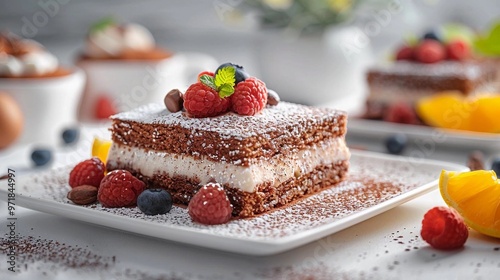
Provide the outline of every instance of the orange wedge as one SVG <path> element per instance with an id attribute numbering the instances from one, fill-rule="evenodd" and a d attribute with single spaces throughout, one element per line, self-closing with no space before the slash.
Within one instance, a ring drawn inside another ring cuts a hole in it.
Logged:
<path id="1" fill-rule="evenodd" d="M 500 95 L 485 95 L 472 98 L 465 98 L 457 92 L 444 92 L 443 93 L 420 99 L 416 104 L 416 110 L 419 117 L 428 125 L 441 128 L 475 131 L 476 132 L 496 133 L 500 132 L 500 119 L 497 114 L 500 110 Z"/>
<path id="2" fill-rule="evenodd" d="M 427 124 L 434 127 L 454 129 L 465 130 L 469 130 L 470 126 L 471 105 L 464 101 L 463 96 L 454 92 L 446 92 L 441 94 L 435 95 L 425 98 L 419 100 L 416 105 L 416 110 L 421 119 Z"/>
<path id="3" fill-rule="evenodd" d="M 456 172 L 443 170 L 440 175 L 439 186 L 442 197 L 447 204 L 458 211 L 464 219 L 467 225 L 479 232 L 489 236 L 500 238 L 500 181 L 494 171 L 489 170 L 480 170 L 468 172 Z"/>
<path id="4" fill-rule="evenodd" d="M 470 130 L 480 132 L 496 133 L 500 132 L 500 118 L 499 114 L 500 110 L 500 96 L 483 96 L 473 101 L 471 105 L 473 109 L 471 118 L 471 122 Z"/>
<path id="5" fill-rule="evenodd" d="M 94 137 L 93 143 L 92 146 L 92 155 L 93 157 L 97 157 L 104 163 L 106 163 L 110 147 L 111 147 L 112 141 L 106 140 L 98 137 Z"/>

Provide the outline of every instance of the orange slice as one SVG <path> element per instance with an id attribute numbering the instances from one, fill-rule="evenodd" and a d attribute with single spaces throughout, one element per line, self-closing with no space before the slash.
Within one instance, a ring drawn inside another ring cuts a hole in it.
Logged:
<path id="1" fill-rule="evenodd" d="M 416 105 L 416 111 L 420 118 L 427 124 L 434 127 L 492 133 L 496 133 L 500 132 L 500 119 L 497 114 L 500 110 L 500 95 L 484 95 L 473 98 L 475 99 L 466 98 L 455 92 L 443 92 L 443 93 L 424 98 L 418 101 Z"/>
<path id="2" fill-rule="evenodd" d="M 420 118 L 427 124 L 431 126 L 442 128 L 465 130 L 469 130 L 470 124 L 469 125 L 471 110 L 471 105 L 464 101 L 463 96 L 454 92 L 446 92 L 444 93 L 420 99 L 416 105 L 416 111 Z"/>
<path id="3" fill-rule="evenodd" d="M 460 213 L 468 226 L 481 233 L 494 237 L 500 238 L 500 181 L 494 171 L 480 170 L 468 172 L 456 172 L 443 170 L 440 175 L 439 186 L 441 195 L 446 203 Z"/>
<path id="4" fill-rule="evenodd" d="M 106 140 L 98 137 L 94 137 L 93 143 L 92 146 L 92 155 L 93 157 L 97 157 L 104 163 L 106 163 L 110 147 L 111 147 L 112 141 Z"/>
<path id="5" fill-rule="evenodd" d="M 479 132 L 496 133 L 500 133 L 500 118 L 499 114 L 500 110 L 500 96 L 483 96 L 470 103 L 473 109 L 471 117 L 470 126 L 470 130 Z"/>

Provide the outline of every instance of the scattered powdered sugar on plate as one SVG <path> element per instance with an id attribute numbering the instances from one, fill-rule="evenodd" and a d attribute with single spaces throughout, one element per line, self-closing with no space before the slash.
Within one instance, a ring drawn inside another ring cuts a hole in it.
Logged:
<path id="1" fill-rule="evenodd" d="M 235 219 L 226 224 L 207 226 L 192 222 L 185 208 L 174 206 L 170 212 L 164 215 L 150 216 L 143 214 L 137 207 L 127 208 L 104 208 L 99 203 L 86 206 L 76 206 L 65 197 L 70 188 L 67 183 L 70 167 L 50 171 L 20 180 L 18 186 L 18 195 L 28 197 L 42 203 L 53 203 L 60 209 L 58 214 L 64 215 L 64 207 L 70 207 L 71 212 L 85 207 L 95 217 L 99 217 L 98 213 L 107 213 L 128 219 L 132 222 L 136 220 L 144 222 L 152 227 L 167 227 L 171 229 L 183 229 L 216 236 L 257 240 L 274 240 L 299 234 L 335 222 L 392 199 L 417 188 L 438 178 L 440 170 L 430 166 L 426 169 L 409 161 L 378 159 L 353 154 L 349 178 L 345 181 L 335 186 L 301 200 L 296 203 L 256 217 L 243 219 Z M 26 203 L 25 207 L 30 208 L 30 204 Z"/>

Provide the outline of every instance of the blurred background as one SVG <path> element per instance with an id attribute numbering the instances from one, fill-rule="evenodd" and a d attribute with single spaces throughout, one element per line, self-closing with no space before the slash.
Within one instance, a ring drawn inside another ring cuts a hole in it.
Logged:
<path id="1" fill-rule="evenodd" d="M 82 49 L 89 26 L 104 17 L 111 16 L 120 22 L 135 22 L 143 25 L 151 31 L 159 45 L 175 52 L 201 52 L 211 55 L 220 62 L 230 61 L 244 66 L 250 74 L 262 78 L 270 88 L 280 91 L 284 100 L 315 105 L 333 105 L 348 110 L 356 110 L 351 100 L 342 100 L 342 96 L 349 95 L 361 100 L 366 92 L 364 70 L 376 61 L 387 59 L 404 37 L 410 34 L 420 34 L 443 23 L 458 22 L 477 30 L 483 30 L 489 27 L 500 13 L 500 7 L 496 1 L 481 0 L 475 1 L 416 0 L 412 1 L 390 0 L 317 0 L 313 1 L 297 0 L 172 0 L 168 1 L 152 0 L 137 1 L 131 0 L 34 0 L 16 1 L 0 0 L 0 27 L 25 37 L 32 38 L 40 42 L 58 57 L 63 64 L 72 64 Z M 302 93 L 306 90 L 316 92 L 314 96 L 305 98 Z M 335 84 L 326 91 L 329 84 Z"/>
<path id="2" fill-rule="evenodd" d="M 359 111 L 360 103 L 351 99 L 363 100 L 366 93 L 364 70 L 375 62 L 388 60 L 401 43 L 410 36 L 418 36 L 443 24 L 452 22 L 462 24 L 480 32 L 490 27 L 500 14 L 500 6 L 497 1 L 487 0 L 472 1 L 420 0 L 407 1 L 397 0 L 174 0 L 167 1 L 153 0 L 90 0 L 86 1 L 66 0 L 34 0 L 16 1 L 0 0 L 0 29 L 39 41 L 58 57 L 63 64 L 72 65 L 82 50 L 90 26 L 101 19 L 110 16 L 123 23 L 140 23 L 150 30 L 159 45 L 175 53 L 198 52 L 208 54 L 221 63 L 229 61 L 244 66 L 251 75 L 259 77 L 267 83 L 268 87 L 277 90 L 284 100 L 312 105 L 336 106 L 349 111 Z"/>
<path id="3" fill-rule="evenodd" d="M 72 63 L 75 55 L 82 47 L 88 28 L 93 22 L 110 15 L 123 22 L 137 22 L 149 28 L 159 44 L 176 52 L 183 51 L 206 52 L 221 61 L 233 61 L 245 65 L 249 71 L 257 73 L 258 69 L 256 56 L 259 51 L 259 33 L 264 32 L 259 17 L 262 13 L 262 9 L 253 9 L 247 6 L 252 2 L 263 2 L 279 10 L 290 5 L 291 0 L 264 0 L 260 1 L 236 0 L 171 0 L 167 1 L 155 0 L 89 0 L 85 1 L 67 0 L 28 0 L 18 1 L 0 0 L 0 29 L 6 29 L 23 36 L 32 38 L 39 41 L 56 54 L 63 63 Z M 422 0 L 407 1 L 397 0 L 374 0 L 360 1 L 340 0 L 318 1 L 295 1 L 298 2 L 326 2 L 340 10 L 344 9 L 347 16 L 341 20 L 324 24 L 330 26 L 352 25 L 361 29 L 372 28 L 372 33 L 369 37 L 371 50 L 377 58 L 383 57 L 404 35 L 410 32 L 418 33 L 442 23 L 453 21 L 463 23 L 477 30 L 487 28 L 495 17 L 500 15 L 500 7 L 497 1 L 489 0 L 470 1 Z M 397 14 L 390 11 L 390 6 L 399 6 Z M 391 13 L 389 20 L 383 17 L 383 10 Z M 282 26 L 282 30 L 295 28 L 290 26 Z M 293 17 L 300 18 L 300 12 Z"/>

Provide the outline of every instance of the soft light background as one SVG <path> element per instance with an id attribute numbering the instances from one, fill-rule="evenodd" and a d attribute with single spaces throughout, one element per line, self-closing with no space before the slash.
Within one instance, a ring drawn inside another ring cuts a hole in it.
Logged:
<path id="1" fill-rule="evenodd" d="M 262 43 L 257 22 L 253 13 L 247 10 L 241 10 L 244 0 L 171 0 L 167 1 L 153 0 L 134 1 L 130 0 L 28 0 L 18 1 L 0 0 L 0 29 L 6 29 L 18 34 L 26 34 L 46 45 L 49 50 L 56 54 L 64 64 L 71 64 L 82 47 L 85 34 L 89 25 L 105 16 L 111 15 L 124 22 L 135 22 L 143 24 L 151 30 L 159 44 L 175 52 L 203 52 L 211 55 L 221 62 L 230 61 L 243 65 L 255 76 L 259 76 L 258 54 Z M 500 6 L 497 1 L 489 0 L 470 1 L 420 0 L 409 1 L 397 0 L 369 0 L 358 13 L 357 17 L 348 23 L 363 30 L 370 23 L 377 22 L 377 13 L 391 1 L 399 3 L 402 7 L 402 11 L 394 16 L 374 35 L 370 36 L 369 52 L 375 60 L 385 59 L 405 34 L 413 32 L 418 34 L 439 24 L 452 21 L 466 24 L 477 30 L 482 30 L 488 27 L 496 17 L 500 16 Z M 305 75 L 301 70 L 297 69 L 297 74 Z"/>

